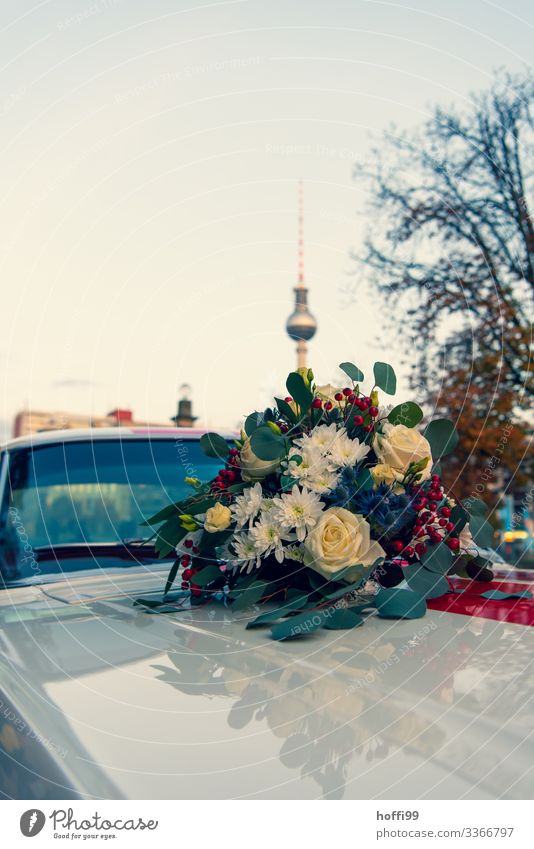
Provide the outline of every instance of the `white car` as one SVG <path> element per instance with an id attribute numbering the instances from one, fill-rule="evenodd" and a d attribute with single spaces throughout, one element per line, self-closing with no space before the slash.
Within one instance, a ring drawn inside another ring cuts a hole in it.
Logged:
<path id="1" fill-rule="evenodd" d="M 139 542 L 141 521 L 182 491 L 184 474 L 211 478 L 219 463 L 202 456 L 198 443 L 200 432 L 172 430 L 155 432 L 124 428 L 110 431 L 50 433 L 11 442 L 2 454 L 2 546 L 0 604 L 0 794 L 15 799 L 358 798 L 394 799 L 439 798 L 461 799 L 530 798 L 534 790 L 534 755 L 532 714 L 534 638 L 529 602 L 518 599 L 470 606 L 477 616 L 432 609 L 423 620 L 391 621 L 370 616 L 364 628 L 347 631 L 321 631 L 300 640 L 277 644 L 262 629 L 244 629 L 254 610 L 232 615 L 223 603 L 191 608 L 187 603 L 162 614 L 134 604 L 137 597 L 161 597 L 169 562 L 158 561 L 152 548 Z M 522 576 L 513 586 L 526 587 L 529 576 Z"/>

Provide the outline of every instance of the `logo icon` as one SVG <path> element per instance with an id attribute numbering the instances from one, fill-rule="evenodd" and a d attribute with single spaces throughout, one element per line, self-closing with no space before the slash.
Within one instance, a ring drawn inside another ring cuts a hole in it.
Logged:
<path id="1" fill-rule="evenodd" d="M 37 809 L 30 809 L 23 813 L 20 819 L 20 828 L 23 835 L 27 837 L 33 837 L 40 833 L 44 826 L 46 821 L 45 813 Z"/>

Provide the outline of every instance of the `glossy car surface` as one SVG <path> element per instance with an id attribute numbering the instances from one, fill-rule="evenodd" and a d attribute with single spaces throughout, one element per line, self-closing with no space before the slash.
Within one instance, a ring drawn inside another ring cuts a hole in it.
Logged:
<path id="1" fill-rule="evenodd" d="M 124 567 L 50 575 L 44 581 L 28 580 L 0 591 L 0 791 L 8 798 L 382 798 L 530 798 L 534 788 L 532 698 L 534 694 L 534 628 L 505 621 L 429 610 L 425 619 L 398 622 L 370 616 L 364 627 L 348 631 L 322 631 L 289 643 L 274 643 L 263 630 L 245 630 L 253 610 L 233 614 L 221 604 L 190 608 L 186 602 L 167 613 L 153 613 L 134 604 L 136 597 L 160 597 L 167 564 L 139 562 Z M 527 575 L 515 579 L 527 586 Z"/>
<path id="2" fill-rule="evenodd" d="M 363 628 L 348 632 L 324 631 L 287 645 L 271 642 L 263 631 L 245 631 L 247 612 L 233 618 L 223 607 L 210 606 L 154 615 L 132 603 L 137 596 L 161 593 L 159 575 L 129 571 L 116 575 L 79 577 L 43 586 L 8 589 L 0 594 L 0 741 L 0 786 L 4 795 L 19 798 L 284 798 L 529 798 L 533 788 L 532 716 L 534 632 L 531 627 L 429 610 L 426 619 L 392 623 L 372 617 Z"/>

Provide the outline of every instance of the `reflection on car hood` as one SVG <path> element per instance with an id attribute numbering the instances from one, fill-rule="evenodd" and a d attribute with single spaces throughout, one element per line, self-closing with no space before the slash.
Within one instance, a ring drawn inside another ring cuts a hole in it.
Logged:
<path id="1" fill-rule="evenodd" d="M 40 588 L 28 587 L 0 592 L 0 691 L 19 715 L 35 728 L 55 757 L 66 751 L 60 764 L 68 780 L 82 796 L 144 798 L 529 798 L 534 790 L 531 699 L 534 694 L 534 628 L 432 611 L 422 620 L 395 622 L 370 617 L 364 628 L 348 631 L 324 631 L 284 645 L 271 641 L 263 630 L 245 631 L 247 612 L 233 618 L 223 607 L 208 606 L 158 615 L 132 605 L 135 597 L 161 588 L 161 576 L 125 574 L 96 580 L 88 577 Z"/>

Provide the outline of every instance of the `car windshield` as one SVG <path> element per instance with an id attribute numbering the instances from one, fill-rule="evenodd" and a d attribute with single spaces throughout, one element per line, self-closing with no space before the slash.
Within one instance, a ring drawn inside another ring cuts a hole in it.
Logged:
<path id="1" fill-rule="evenodd" d="M 151 529 L 140 524 L 171 501 L 177 501 L 192 492 L 183 479 L 187 476 L 196 476 L 202 480 L 209 480 L 220 466 L 220 461 L 204 456 L 198 440 L 171 438 L 77 441 L 13 450 L 10 455 L 6 498 L 2 507 L 3 578 L 9 580 L 10 563 L 18 579 L 31 576 L 31 555 L 28 569 L 21 568 L 24 556 L 43 548 L 75 545 L 118 544 L 122 541 L 150 537 Z M 48 561 L 42 564 L 44 571 L 57 571 L 57 567 L 47 566 Z"/>

